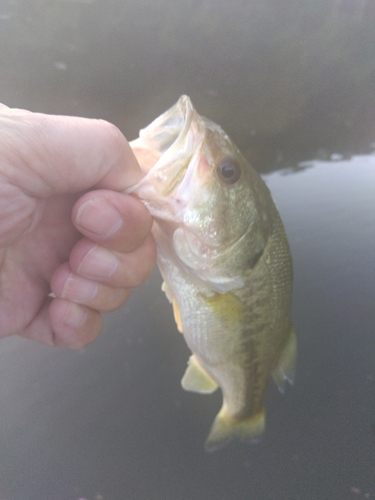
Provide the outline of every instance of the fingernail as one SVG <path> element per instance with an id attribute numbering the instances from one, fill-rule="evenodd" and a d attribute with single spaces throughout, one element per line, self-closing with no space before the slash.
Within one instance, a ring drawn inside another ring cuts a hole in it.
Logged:
<path id="1" fill-rule="evenodd" d="M 78 302 L 87 302 L 94 298 L 98 290 L 98 284 L 92 281 L 71 274 L 66 281 L 61 294 L 61 298 L 72 300 Z"/>
<path id="2" fill-rule="evenodd" d="M 63 318 L 63 322 L 67 325 L 73 328 L 78 328 L 83 324 L 87 317 L 87 313 L 83 307 L 72 302 L 67 305 L 65 314 Z"/>
<path id="3" fill-rule="evenodd" d="M 119 261 L 115 254 L 97 245 L 95 245 L 85 256 L 78 268 L 77 272 L 91 278 L 107 278 L 113 275 L 118 267 Z"/>
<path id="4" fill-rule="evenodd" d="M 122 218 L 120 214 L 108 201 L 101 197 L 96 197 L 84 203 L 78 210 L 76 217 L 76 223 L 83 228 L 101 236 L 111 236 L 122 226 Z"/>

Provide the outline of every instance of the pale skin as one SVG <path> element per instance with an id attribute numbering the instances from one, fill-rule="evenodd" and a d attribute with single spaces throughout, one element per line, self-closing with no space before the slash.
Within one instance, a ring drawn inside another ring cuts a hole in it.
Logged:
<path id="1" fill-rule="evenodd" d="M 145 281 L 151 272 L 156 258 L 156 249 L 151 234 L 152 218 L 140 200 L 121 192 L 140 179 L 142 175 L 136 159 L 126 139 L 114 125 L 104 121 L 73 117 L 48 115 L 10 108 L 0 104 L 0 338 L 14 334 L 55 346 L 80 348 L 92 342 L 100 333 L 102 326 L 101 313 L 116 310 L 127 300 L 133 288 Z"/>

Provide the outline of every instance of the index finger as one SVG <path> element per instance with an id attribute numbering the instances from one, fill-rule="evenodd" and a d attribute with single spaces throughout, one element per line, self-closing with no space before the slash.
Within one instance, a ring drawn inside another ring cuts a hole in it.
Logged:
<path id="1" fill-rule="evenodd" d="M 139 181 L 142 175 L 139 165 L 126 139 L 116 126 L 103 120 L 66 116 L 49 115 L 0 106 L 0 127 L 2 131 L 0 139 L 2 172 L 28 194 L 33 196 L 44 197 L 58 194 L 79 192 L 94 187 L 122 191 Z"/>

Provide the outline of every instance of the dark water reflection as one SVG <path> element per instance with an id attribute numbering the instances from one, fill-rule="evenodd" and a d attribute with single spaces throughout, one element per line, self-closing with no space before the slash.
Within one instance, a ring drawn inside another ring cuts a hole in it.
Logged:
<path id="1" fill-rule="evenodd" d="M 221 124 L 256 162 L 261 171 L 290 166 L 264 176 L 283 218 L 292 250 L 295 271 L 292 319 L 300 341 L 296 385 L 282 397 L 271 383 L 266 396 L 267 433 L 257 446 L 234 444 L 213 455 L 204 452 L 203 443 L 221 402 L 219 394 L 202 397 L 184 392 L 180 386 L 189 352 L 175 327 L 170 307 L 160 290 L 161 279 L 156 271 L 119 312 L 106 316 L 103 336 L 80 353 L 53 349 L 13 337 L 0 341 L 0 500 L 190 500 L 194 499 L 241 500 L 331 500 L 375 498 L 374 480 L 375 464 L 375 299 L 374 280 L 375 232 L 375 155 L 368 153 L 375 139 L 373 30 L 371 2 L 322 2 L 306 2 L 296 11 L 296 2 L 257 2 L 216 3 L 215 11 L 207 1 L 183 2 L 177 11 L 169 2 L 30 1 L 0 1 L 0 39 L 1 99 L 5 104 L 42 111 L 102 117 L 117 123 L 132 139 L 139 128 L 170 106 L 183 91 L 191 95 L 198 110 Z M 320 159 L 307 162 L 313 150 Z M 367 154 L 350 155 L 361 148 Z M 290 158 L 299 158 L 292 166 Z"/>
<path id="2" fill-rule="evenodd" d="M 176 332 L 169 305 L 160 290 L 160 278 L 156 273 L 149 282 L 138 290 L 122 310 L 107 317 L 105 331 L 99 340 L 82 352 L 70 352 L 49 348 L 19 339 L 6 339 L 1 342 L 0 363 L 0 454 L 0 499 L 75 499 L 82 498 L 127 499 L 283 499 L 374 498 L 373 481 L 375 458 L 374 356 L 375 352 L 373 258 L 375 254 L 375 156 L 357 156 L 348 161 L 328 162 L 311 161 L 300 172 L 283 171 L 265 176 L 284 220 L 294 258 L 295 276 L 293 321 L 299 338 L 299 355 L 296 385 L 282 397 L 272 384 L 267 394 L 268 424 L 265 439 L 257 446 L 233 445 L 215 454 L 204 453 L 203 443 L 212 420 L 220 406 L 220 395 L 202 397 L 182 391 L 180 384 L 188 353 L 181 336 Z"/>

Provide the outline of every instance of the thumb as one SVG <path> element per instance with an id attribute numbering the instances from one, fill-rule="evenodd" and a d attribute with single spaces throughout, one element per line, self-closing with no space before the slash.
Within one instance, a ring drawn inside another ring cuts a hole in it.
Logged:
<path id="1" fill-rule="evenodd" d="M 43 198 L 64 193 L 73 193 L 95 187 L 121 191 L 139 181 L 142 176 L 138 163 L 126 139 L 116 126 L 106 121 L 77 117 L 50 115 L 9 108 L 0 104 L 0 173 L 8 180 L 29 195 Z"/>

